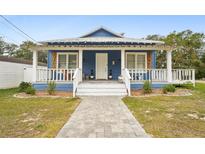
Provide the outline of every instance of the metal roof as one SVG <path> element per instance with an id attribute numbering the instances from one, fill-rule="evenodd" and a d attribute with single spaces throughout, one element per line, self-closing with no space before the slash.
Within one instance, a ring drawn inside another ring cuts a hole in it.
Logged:
<path id="1" fill-rule="evenodd" d="M 127 45 L 125 44 L 136 45 L 141 45 L 158 44 L 160 45 L 165 43 L 161 41 L 148 40 L 142 39 L 128 38 L 124 38 L 106 37 L 89 37 L 87 38 L 78 38 L 62 39 L 50 40 L 41 42 L 42 44 L 55 45 L 78 45 L 78 44 L 82 45 L 91 44 L 89 45 L 96 44 L 122 44 Z"/>
<path id="2" fill-rule="evenodd" d="M 161 41 L 147 40 L 143 39 L 131 38 L 125 37 L 119 34 L 113 32 L 103 27 L 98 28 L 80 37 L 76 38 L 59 39 L 43 41 L 39 43 L 46 45 L 161 45 L 165 43 Z M 102 29 L 114 35 L 113 37 L 91 37 L 89 36 L 93 33 L 101 29 Z M 114 37 L 115 36 L 117 37 Z"/>

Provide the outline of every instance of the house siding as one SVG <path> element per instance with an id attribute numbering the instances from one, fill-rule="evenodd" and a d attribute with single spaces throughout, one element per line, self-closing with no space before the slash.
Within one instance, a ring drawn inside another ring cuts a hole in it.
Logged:
<path id="1" fill-rule="evenodd" d="M 73 90 L 73 83 L 57 83 L 56 86 L 55 90 L 59 91 L 63 91 L 72 92 Z M 36 90 L 40 91 L 44 91 L 48 89 L 48 84 L 46 83 L 33 83 L 32 85 Z"/>
<path id="2" fill-rule="evenodd" d="M 117 37 L 115 35 L 103 29 L 99 29 L 99 30 L 91 34 L 85 36 L 88 37 Z"/>
<path id="3" fill-rule="evenodd" d="M 138 90 L 143 88 L 143 83 L 131 83 L 131 89 L 134 90 Z M 152 83 L 152 88 L 155 89 L 164 87 L 164 86 L 168 84 L 166 83 Z"/>
<path id="4" fill-rule="evenodd" d="M 96 75 L 95 76 L 96 71 L 96 53 L 107 53 L 108 55 L 108 76 L 112 71 L 113 80 L 117 80 L 121 73 L 121 52 L 119 51 L 84 51 L 83 54 L 83 74 L 86 76 L 90 76 L 92 71 L 95 77 Z M 115 61 L 115 64 L 112 64 L 113 61 Z"/>

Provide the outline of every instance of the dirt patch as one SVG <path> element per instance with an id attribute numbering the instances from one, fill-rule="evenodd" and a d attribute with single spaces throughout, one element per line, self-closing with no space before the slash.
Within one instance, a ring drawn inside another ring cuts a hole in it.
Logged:
<path id="1" fill-rule="evenodd" d="M 187 89 L 176 89 L 176 91 L 174 92 L 169 92 L 166 94 L 163 93 L 162 89 L 154 89 L 153 88 L 152 93 L 148 94 L 144 94 L 142 89 L 140 90 L 132 90 L 131 93 L 132 96 L 144 97 L 155 96 L 188 96 L 192 95 L 191 90 Z"/>
<path id="2" fill-rule="evenodd" d="M 64 97 L 69 98 L 67 97 L 72 97 L 73 93 L 72 95 L 72 92 L 68 92 L 60 91 L 55 92 L 55 94 L 51 95 L 50 95 L 45 91 L 37 91 L 35 95 L 25 94 L 27 93 L 22 93 L 14 94 L 14 97 L 21 98 L 30 98 L 45 97 L 56 98 L 60 97 Z"/>

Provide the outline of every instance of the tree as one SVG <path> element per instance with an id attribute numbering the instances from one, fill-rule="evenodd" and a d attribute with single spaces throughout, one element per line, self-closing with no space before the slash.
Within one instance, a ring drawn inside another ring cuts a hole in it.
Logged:
<path id="1" fill-rule="evenodd" d="M 203 44 L 203 42 L 204 38 L 205 38 L 203 33 L 195 33 L 190 30 L 184 30 L 186 31 L 178 32 L 174 31 L 165 37 L 157 35 L 150 35 L 149 38 L 151 38 L 155 40 L 160 40 L 165 42 L 165 44 L 176 47 L 175 48 L 175 49 L 172 53 L 172 59 L 173 63 L 172 64 L 173 68 L 195 68 L 199 66 L 200 62 L 200 60 L 197 53 L 197 50 L 200 49 Z M 166 53 L 164 52 L 158 52 L 157 55 L 157 65 L 159 68 L 166 67 Z"/>
<path id="2" fill-rule="evenodd" d="M 0 55 L 3 55 L 4 54 L 6 42 L 4 41 L 2 37 L 0 37 Z"/>
<path id="3" fill-rule="evenodd" d="M 18 47 L 18 45 L 12 43 L 8 43 L 5 45 L 5 49 L 4 53 L 5 53 L 9 56 L 15 56 L 16 55 L 16 51 Z"/>
<path id="4" fill-rule="evenodd" d="M 198 55 L 197 50 L 200 49 L 203 44 L 204 36 L 204 34 L 202 33 L 195 33 L 190 30 L 184 30 L 186 31 L 178 32 L 174 32 L 168 35 L 164 40 L 164 42 L 168 45 L 174 46 L 175 48 L 176 49 L 172 52 L 173 62 L 173 68 L 194 68 L 198 66 L 200 62 L 199 56 Z"/>
<path id="5" fill-rule="evenodd" d="M 30 48 L 31 48 L 31 47 L 36 45 L 36 44 L 30 41 L 26 41 L 22 43 L 22 45 L 21 43 L 19 49 L 16 51 L 16 55 L 15 56 L 19 58 L 27 59 L 28 60 L 32 60 L 32 55 L 33 57 L 32 52 Z M 38 57 L 38 61 L 40 62 L 47 63 L 47 53 L 45 52 L 39 52 Z"/>
<path id="6" fill-rule="evenodd" d="M 33 42 L 29 41 L 27 41 L 23 42 L 22 44 L 20 44 L 19 48 L 16 52 L 15 58 L 16 57 L 21 58 L 29 60 L 32 60 L 32 53 L 30 49 L 31 47 L 35 45 Z"/>

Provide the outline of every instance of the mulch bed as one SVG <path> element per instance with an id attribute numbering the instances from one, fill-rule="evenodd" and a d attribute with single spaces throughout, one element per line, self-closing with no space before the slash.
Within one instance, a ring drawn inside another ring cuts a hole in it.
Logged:
<path id="1" fill-rule="evenodd" d="M 163 93 L 162 89 L 154 89 L 153 88 L 152 93 L 148 94 L 144 94 L 143 91 L 144 90 L 132 90 L 131 92 L 131 96 L 143 97 L 156 96 L 189 96 L 193 94 L 191 93 L 192 91 L 188 89 L 176 89 L 176 91 L 174 92 L 169 92 L 166 94 Z"/>
<path id="2" fill-rule="evenodd" d="M 65 97 L 65 98 L 69 97 L 73 97 L 73 93 L 71 92 L 57 91 L 54 93 L 56 94 L 50 95 L 45 91 L 37 91 L 35 95 L 32 95 L 24 93 L 20 93 L 14 94 L 14 97 L 21 98 L 28 98 L 43 97 L 56 98 L 61 97 Z"/>

